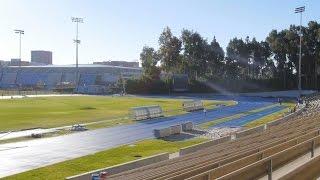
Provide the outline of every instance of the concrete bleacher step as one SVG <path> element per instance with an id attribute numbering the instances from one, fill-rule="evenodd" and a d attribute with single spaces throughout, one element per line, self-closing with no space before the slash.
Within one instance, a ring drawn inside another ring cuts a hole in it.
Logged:
<path id="1" fill-rule="evenodd" d="M 286 149 L 285 143 L 291 143 L 290 147 L 299 145 L 302 143 L 308 142 L 311 137 L 318 136 L 319 132 L 317 131 L 320 127 L 320 121 L 317 107 L 319 106 L 316 102 L 308 110 L 293 117 L 290 117 L 290 121 L 285 121 L 270 127 L 264 131 L 248 135 L 237 140 L 213 146 L 215 148 L 207 148 L 166 162 L 160 163 L 143 168 L 131 171 L 130 173 L 116 175 L 109 179 L 124 179 L 128 178 L 133 179 L 181 179 L 191 177 L 194 175 L 201 174 L 207 170 L 221 168 L 225 163 L 225 166 L 231 166 L 234 161 L 234 163 L 241 160 L 241 158 L 255 157 L 255 154 L 259 154 L 266 148 L 273 149 L 275 153 L 280 151 L 278 150 L 287 150 L 278 147 L 282 144 Z M 243 154 L 243 156 L 234 157 L 240 151 L 247 152 L 252 152 L 248 154 Z M 222 160 L 227 159 L 231 158 L 223 164 Z M 258 148 L 259 151 L 254 151 L 254 148 Z M 293 140 L 298 137 L 299 139 Z M 308 133 L 312 131 L 316 132 Z"/>

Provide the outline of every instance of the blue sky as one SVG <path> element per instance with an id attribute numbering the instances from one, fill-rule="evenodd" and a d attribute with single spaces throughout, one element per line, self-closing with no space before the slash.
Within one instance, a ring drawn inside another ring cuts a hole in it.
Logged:
<path id="1" fill-rule="evenodd" d="M 158 38 L 164 27 L 169 26 L 175 35 L 179 36 L 183 28 L 190 29 L 198 32 L 210 41 L 214 35 L 224 48 L 232 37 L 255 37 L 259 40 L 263 40 L 272 29 L 281 29 L 286 28 L 291 24 L 296 24 L 300 21 L 298 15 L 293 13 L 295 7 L 305 5 L 306 9 L 303 20 L 305 25 L 307 21 L 314 20 L 320 21 L 320 1 L 316 0 L 200 0 L 0 0 L 0 60 L 9 60 L 18 56 L 18 36 L 12 31 L 19 28 L 26 30 L 22 42 L 22 59 L 30 61 L 30 50 L 48 50 L 53 51 L 53 64 L 72 64 L 75 60 L 75 46 L 72 40 L 75 36 L 75 25 L 71 21 L 72 16 L 84 17 L 84 23 L 80 25 L 80 35 L 81 43 L 79 51 L 79 62 L 84 64 L 104 60 L 125 60 L 130 61 L 139 59 L 139 54 L 144 45 L 158 48 Z"/>

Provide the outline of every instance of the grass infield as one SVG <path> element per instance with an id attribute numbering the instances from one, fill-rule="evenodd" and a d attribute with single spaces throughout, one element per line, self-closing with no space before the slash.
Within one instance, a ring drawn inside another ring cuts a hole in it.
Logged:
<path id="1" fill-rule="evenodd" d="M 131 107 L 151 105 L 160 105 L 165 112 L 165 116 L 175 115 L 184 113 L 181 108 L 182 99 L 158 98 L 126 97 L 98 96 L 69 96 L 65 97 L 44 97 L 30 98 L 14 99 L 0 100 L 0 131 L 7 131 L 41 127 L 42 128 L 46 128 L 70 125 L 78 123 L 85 123 L 108 120 L 107 125 L 112 126 L 119 124 L 128 124 L 133 122 L 129 119 L 123 117 L 127 117 Z M 235 103 L 231 101 L 204 101 L 205 105 L 214 108 L 216 104 L 231 105 Z"/>

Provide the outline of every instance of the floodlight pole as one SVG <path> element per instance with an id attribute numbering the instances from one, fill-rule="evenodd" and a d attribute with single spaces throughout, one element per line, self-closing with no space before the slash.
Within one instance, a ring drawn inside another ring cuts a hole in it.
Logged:
<path id="1" fill-rule="evenodd" d="M 121 81 L 122 85 L 123 95 L 127 94 L 126 93 L 126 86 L 125 88 L 126 82 L 124 78 L 122 73 L 120 73 L 120 77 L 122 82 Z"/>
<path id="2" fill-rule="evenodd" d="M 298 83 L 299 97 L 301 97 L 301 71 L 301 67 L 302 51 L 302 14 L 305 10 L 305 6 L 301 6 L 303 7 L 299 7 L 295 9 L 295 13 L 300 13 L 300 22 L 299 39 L 300 43 L 299 48 L 299 60 L 298 67 L 299 65 L 298 72 Z"/>
<path id="3" fill-rule="evenodd" d="M 19 67 L 21 67 L 21 38 L 23 33 L 24 35 L 24 30 L 19 30 L 17 29 L 13 31 L 17 34 L 19 34 Z"/>
<path id="4" fill-rule="evenodd" d="M 301 66 L 302 50 L 302 12 L 300 12 L 300 26 L 299 41 L 300 45 L 299 46 L 299 79 L 298 84 L 299 94 L 299 98 L 301 95 Z"/>
<path id="5" fill-rule="evenodd" d="M 79 74 L 78 59 L 78 45 L 80 44 L 80 40 L 78 38 L 78 29 L 79 23 L 83 23 L 83 18 L 74 17 L 70 18 L 73 20 L 71 21 L 76 23 L 76 40 L 75 38 L 74 43 L 76 43 L 76 78 L 75 82 L 76 84 L 76 88 L 78 88 Z"/>

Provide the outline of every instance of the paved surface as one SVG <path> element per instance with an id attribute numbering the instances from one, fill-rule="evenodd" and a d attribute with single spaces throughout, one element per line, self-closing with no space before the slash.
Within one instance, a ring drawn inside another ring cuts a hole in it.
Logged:
<path id="1" fill-rule="evenodd" d="M 126 125 L 83 132 L 62 136 L 22 142 L 6 144 L 0 145 L 0 158 L 1 162 L 0 169 L 0 177 L 2 177 L 29 170 L 66 160 L 86 155 L 120 145 L 129 143 L 148 138 L 154 138 L 152 130 L 156 128 L 162 128 L 183 122 L 190 121 L 198 124 L 216 119 L 225 117 L 263 107 L 270 105 L 275 102 L 275 99 L 251 98 L 243 98 L 239 97 L 234 100 L 240 101 L 237 105 L 229 107 L 222 107 L 212 110 L 207 111 L 206 118 L 203 112 L 196 112 L 178 116 L 152 120 L 140 122 L 132 125 Z M 220 96 L 218 97 L 214 97 L 214 99 L 229 99 L 226 97 Z"/>
<path id="2" fill-rule="evenodd" d="M 15 138 L 30 136 L 34 133 L 37 134 L 48 133 L 57 131 L 58 130 L 54 128 L 50 129 L 44 129 L 38 128 L 40 129 L 23 130 L 23 131 L 10 132 L 0 133 L 0 139 L 3 140 Z"/>

